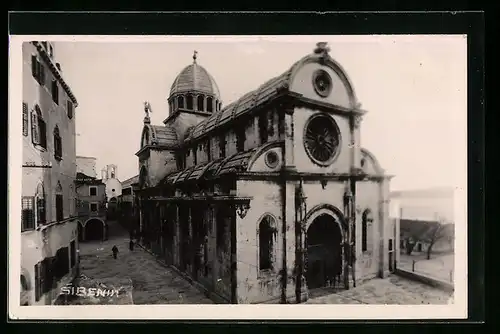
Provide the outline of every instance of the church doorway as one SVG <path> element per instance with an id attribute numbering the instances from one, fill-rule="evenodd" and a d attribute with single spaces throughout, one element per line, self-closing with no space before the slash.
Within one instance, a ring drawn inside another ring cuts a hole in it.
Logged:
<path id="1" fill-rule="evenodd" d="M 342 273 L 342 249 L 341 245 L 342 239 L 342 233 L 340 228 L 340 224 L 336 221 L 334 217 L 326 213 L 320 215 L 313 220 L 307 231 L 307 268 L 306 275 L 307 285 L 309 289 L 313 289 L 332 286 L 335 282 L 340 281 Z"/>
<path id="2" fill-rule="evenodd" d="M 88 241 L 94 240 L 95 241 L 99 240 L 100 241 L 104 240 L 105 226 L 104 222 L 98 219 L 91 219 L 86 223 L 85 230 L 85 240 Z"/>

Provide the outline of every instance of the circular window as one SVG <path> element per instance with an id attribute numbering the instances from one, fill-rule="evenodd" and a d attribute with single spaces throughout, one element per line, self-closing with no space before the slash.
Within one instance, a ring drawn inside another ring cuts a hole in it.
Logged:
<path id="1" fill-rule="evenodd" d="M 115 189 L 112 189 L 112 192 L 115 192 Z"/>
<path id="2" fill-rule="evenodd" d="M 278 154 L 274 151 L 271 151 L 266 154 L 265 159 L 266 165 L 271 168 L 275 168 L 278 164 L 279 160 Z"/>
<path id="3" fill-rule="evenodd" d="M 323 166 L 329 165 L 334 159 L 338 152 L 340 140 L 340 133 L 336 124 L 332 118 L 323 114 L 322 114 L 311 117 L 305 126 L 304 143 L 306 152 L 313 161 Z"/>
<path id="4" fill-rule="evenodd" d="M 332 80 L 330 76 L 326 71 L 322 70 L 317 70 L 313 75 L 313 85 L 316 92 L 316 93 L 322 97 L 326 97 L 331 93 L 332 87 Z"/>

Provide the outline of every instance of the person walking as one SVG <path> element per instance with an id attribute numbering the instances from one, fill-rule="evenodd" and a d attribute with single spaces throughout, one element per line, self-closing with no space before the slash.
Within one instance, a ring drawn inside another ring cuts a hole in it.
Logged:
<path id="1" fill-rule="evenodd" d="M 113 258 L 116 259 L 117 259 L 117 256 L 119 251 L 116 245 L 114 245 L 112 249 L 113 254 Z"/>
<path id="2" fill-rule="evenodd" d="M 129 243 L 129 247 L 130 251 L 133 251 L 134 247 L 134 242 L 132 238 L 131 238 Z"/>

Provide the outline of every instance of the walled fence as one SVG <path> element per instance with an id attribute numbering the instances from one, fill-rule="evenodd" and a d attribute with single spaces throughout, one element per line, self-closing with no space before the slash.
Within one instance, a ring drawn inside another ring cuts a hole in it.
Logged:
<path id="1" fill-rule="evenodd" d="M 412 268 L 414 270 L 410 270 L 397 267 L 394 273 L 399 276 L 415 281 L 449 292 L 453 292 L 454 290 L 453 275 L 453 271 L 450 271 L 450 281 L 446 281 L 438 278 L 432 277 L 424 272 L 415 271 L 415 265 L 413 265 Z"/>

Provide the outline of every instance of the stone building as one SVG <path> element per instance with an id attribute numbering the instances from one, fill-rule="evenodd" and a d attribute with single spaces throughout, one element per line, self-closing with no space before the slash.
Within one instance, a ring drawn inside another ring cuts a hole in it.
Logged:
<path id="1" fill-rule="evenodd" d="M 75 193 L 74 182 L 76 174 L 75 129 L 75 111 L 77 101 L 69 86 L 63 78 L 61 66 L 55 59 L 55 47 L 51 42 L 26 42 L 22 44 L 23 66 L 23 94 L 22 125 L 23 145 L 21 243 L 21 305 L 40 305 L 53 304 L 59 296 L 60 288 L 73 280 L 78 270 L 78 233 L 75 206 Z"/>
<path id="2" fill-rule="evenodd" d="M 138 188 L 138 184 L 139 176 L 137 175 L 133 177 L 126 180 L 121 183 L 122 189 L 122 194 L 118 198 L 118 210 L 120 214 L 119 220 L 120 224 L 126 228 L 130 232 L 139 230 L 139 222 L 137 209 L 138 207 L 137 198 L 135 192 Z"/>
<path id="3" fill-rule="evenodd" d="M 149 116 L 149 103 L 145 103 L 146 114 L 138 152 L 139 168 L 140 225 L 143 244 L 189 277 L 216 302 L 237 303 L 298 303 L 307 300 L 309 290 L 330 286 L 345 290 L 367 279 L 387 276 L 389 256 L 393 235 L 390 225 L 388 207 L 390 177 L 385 175 L 374 156 L 360 146 L 361 118 L 367 112 L 361 109 L 352 84 L 343 68 L 329 55 L 326 43 L 319 43 L 314 52 L 295 63 L 283 74 L 270 80 L 223 108 L 219 90 L 213 77 L 199 64 L 195 53 L 193 63 L 183 69 L 173 82 L 168 100 L 169 115 L 160 126 L 151 124 Z"/>
<path id="4" fill-rule="evenodd" d="M 105 183 L 105 189 L 107 201 L 107 215 L 109 219 L 113 220 L 117 218 L 117 208 L 118 196 L 120 196 L 122 192 L 122 187 L 121 183 L 118 178 L 117 170 L 117 166 L 113 164 L 109 164 L 101 170 L 102 181 Z"/>
<path id="5" fill-rule="evenodd" d="M 81 173 L 93 178 L 97 178 L 96 165 L 96 158 L 94 157 L 76 156 L 77 172 L 77 173 Z"/>
<path id="6" fill-rule="evenodd" d="M 76 204 L 79 221 L 78 229 L 79 235 L 79 241 L 98 240 L 105 240 L 108 236 L 107 234 L 108 230 L 106 218 L 106 199 L 105 184 L 99 179 L 81 173 L 77 173 L 77 177 L 75 181 L 75 185 L 77 196 L 77 200 Z"/>

